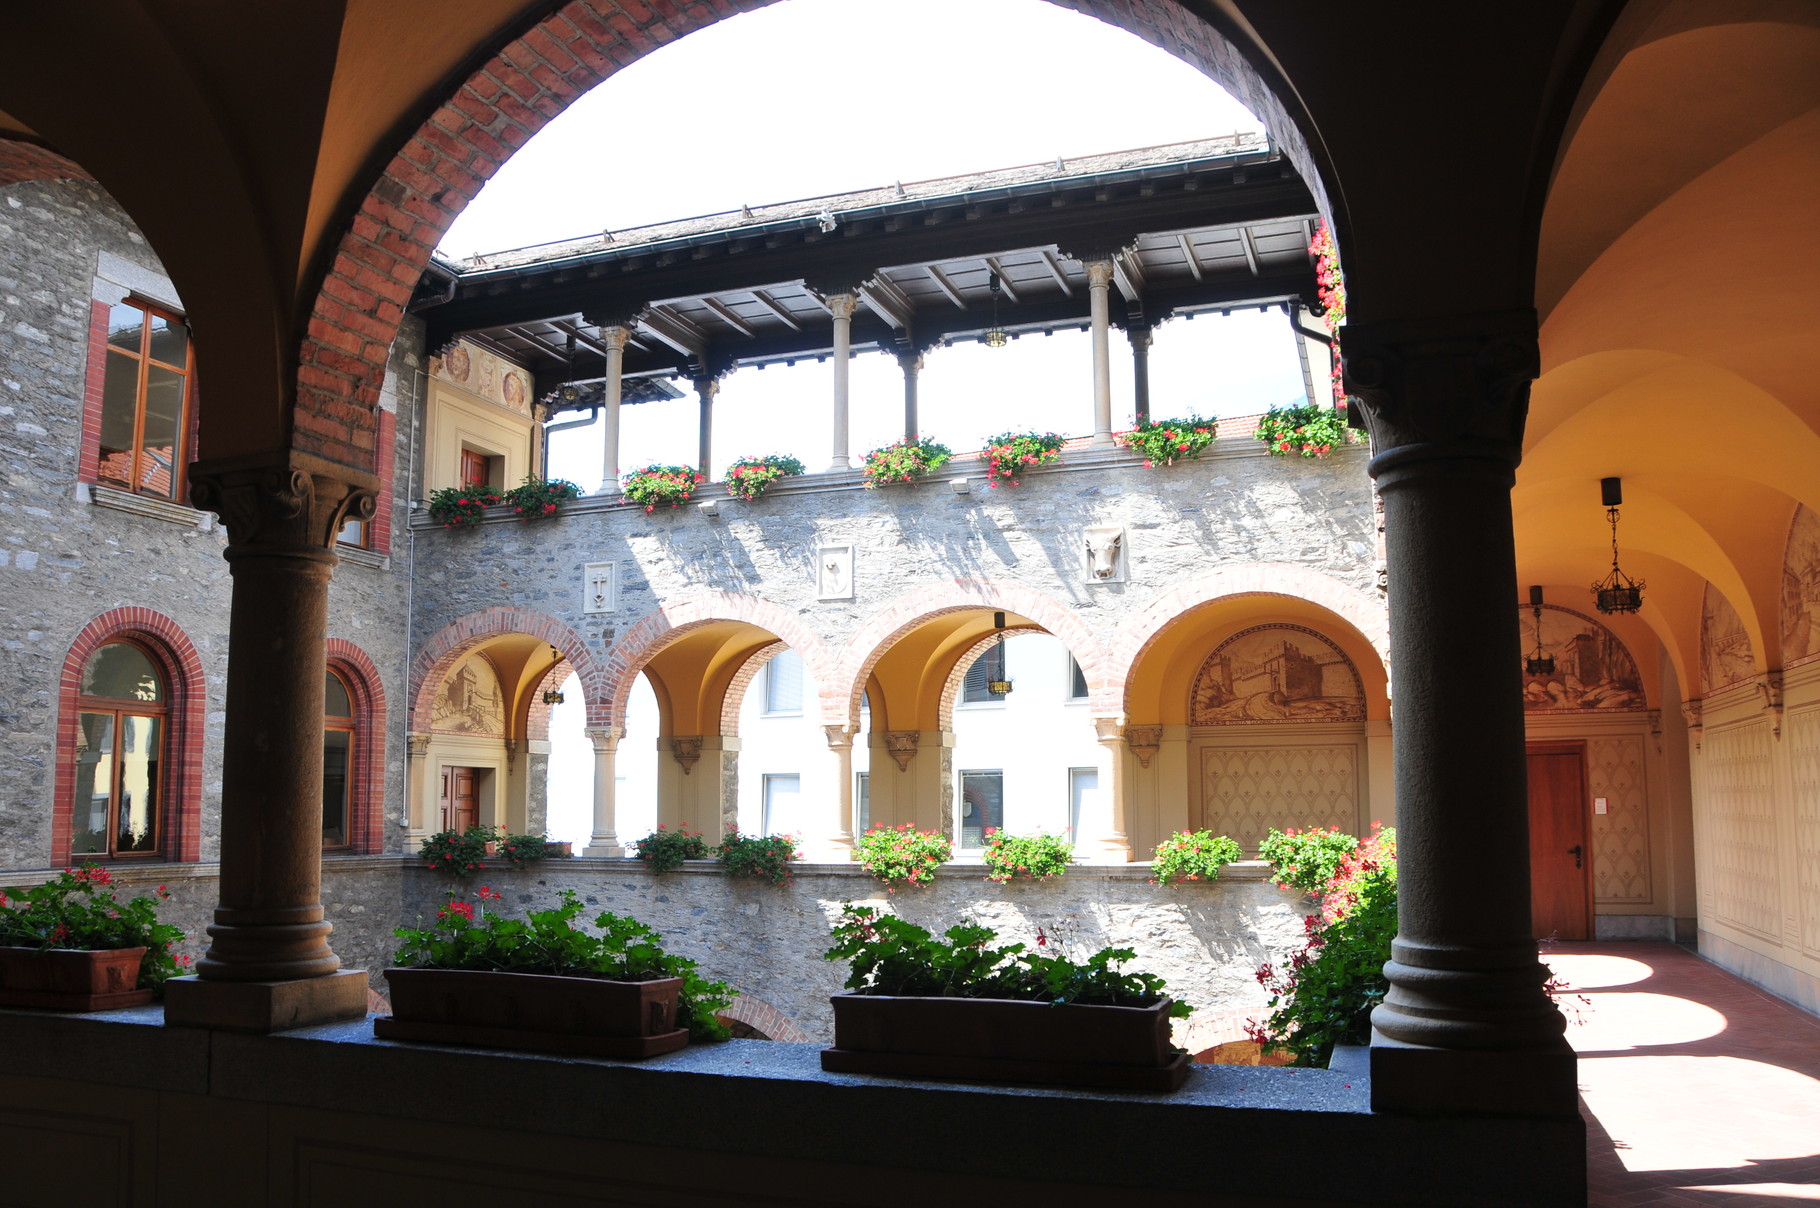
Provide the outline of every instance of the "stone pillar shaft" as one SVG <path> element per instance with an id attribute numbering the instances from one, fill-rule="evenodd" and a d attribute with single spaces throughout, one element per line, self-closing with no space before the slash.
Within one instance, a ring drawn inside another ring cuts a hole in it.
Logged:
<path id="1" fill-rule="evenodd" d="M 620 858 L 627 854 L 617 837 L 615 827 L 616 748 L 622 733 L 617 727 L 589 728 L 586 733 L 593 746 L 595 754 L 593 808 L 593 833 L 582 855 L 599 858 Z"/>
<path id="2" fill-rule="evenodd" d="M 854 779 L 852 761 L 853 730 L 845 726 L 824 725 L 824 731 L 835 765 L 836 791 L 833 795 L 833 807 L 822 846 L 828 854 L 828 858 L 836 862 L 848 862 L 855 847 L 852 829 Z"/>
<path id="3" fill-rule="evenodd" d="M 1153 340 L 1153 329 L 1147 325 L 1134 323 L 1127 332 L 1133 355 L 1135 418 L 1137 425 L 1148 423 L 1150 418 L 1150 381 L 1148 367 L 1148 356 Z"/>
<path id="4" fill-rule="evenodd" d="M 903 373 L 904 383 L 904 440 L 908 443 L 914 443 L 919 437 L 919 377 L 923 362 L 923 355 L 916 353 L 900 354 L 897 358 Z"/>
<path id="5" fill-rule="evenodd" d="M 622 393 L 622 375 L 624 351 L 630 332 L 626 326 L 608 325 L 601 328 L 601 338 L 605 348 L 605 373 L 603 383 L 603 408 L 602 481 L 596 494 L 611 495 L 619 493 L 620 410 Z"/>
<path id="6" fill-rule="evenodd" d="M 1092 260 L 1085 265 L 1089 283 L 1092 343 L 1093 377 L 1094 431 L 1091 444 L 1095 447 L 1110 447 L 1113 443 L 1112 437 L 1109 326 L 1109 290 L 1113 269 L 1110 260 Z"/>
<path id="7" fill-rule="evenodd" d="M 711 462 L 712 454 L 712 423 L 714 402 L 719 390 L 719 380 L 709 375 L 695 378 L 693 384 L 699 397 L 699 440 L 697 469 L 705 478 L 712 480 Z"/>
<path id="8" fill-rule="evenodd" d="M 857 304 L 857 294 L 838 293 L 828 296 L 827 301 L 833 316 L 833 395 L 831 472 L 844 472 L 851 469 L 849 426 L 850 404 L 851 319 Z"/>
<path id="9" fill-rule="evenodd" d="M 1107 772 L 1104 793 L 1107 802 L 1108 830 L 1097 839 L 1099 857 L 1105 862 L 1129 863 L 1133 855 L 1128 823 L 1129 799 L 1126 764 L 1127 744 L 1122 723 L 1119 718 L 1094 718 L 1097 739 L 1107 752 Z"/>
<path id="10" fill-rule="evenodd" d="M 426 766 L 430 740 L 429 733 L 408 732 L 406 743 L 407 765 L 405 816 L 407 854 L 415 853 L 423 838 L 430 833 L 426 824 L 428 806 L 425 800 Z"/>

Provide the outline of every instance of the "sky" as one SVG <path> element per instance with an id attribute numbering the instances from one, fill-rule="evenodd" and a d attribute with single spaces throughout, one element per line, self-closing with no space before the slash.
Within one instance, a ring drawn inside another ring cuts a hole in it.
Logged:
<path id="1" fill-rule="evenodd" d="M 570 107 L 508 161 L 446 234 L 442 251 L 460 257 L 754 205 L 1262 128 L 1252 116 L 1206 76 L 1166 52 L 1042 0 L 784 0 L 684 37 L 627 67 Z M 1014 430 L 1092 431 L 1091 354 L 1085 332 L 1026 337 L 996 351 L 975 344 L 931 351 L 920 382 L 921 431 L 959 451 L 978 449 L 989 435 Z M 1302 369 L 1284 316 L 1253 313 L 1172 321 L 1159 327 L 1150 356 L 1154 416 L 1248 414 L 1302 398 Z M 723 380 L 714 413 L 715 476 L 736 456 L 786 453 L 821 471 L 831 463 L 832 372 L 827 364 L 740 370 Z M 649 463 L 693 463 L 697 449 L 696 402 L 694 397 L 624 409 L 621 472 Z M 852 368 L 852 456 L 901 435 L 902 377 L 894 360 L 872 352 L 856 356 Z M 600 434 L 597 427 L 560 433 L 551 440 L 551 472 L 595 491 L 601 484 Z M 1114 427 L 1130 426 L 1133 395 L 1129 347 L 1114 333 Z"/>

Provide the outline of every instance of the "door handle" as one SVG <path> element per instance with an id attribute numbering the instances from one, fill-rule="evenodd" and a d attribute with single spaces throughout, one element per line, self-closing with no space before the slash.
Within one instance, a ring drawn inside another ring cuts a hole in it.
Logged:
<path id="1" fill-rule="evenodd" d="M 1583 849 L 1582 845 L 1577 844 L 1567 850 L 1574 856 L 1576 869 L 1581 869 L 1583 866 L 1582 860 L 1583 854 Z"/>

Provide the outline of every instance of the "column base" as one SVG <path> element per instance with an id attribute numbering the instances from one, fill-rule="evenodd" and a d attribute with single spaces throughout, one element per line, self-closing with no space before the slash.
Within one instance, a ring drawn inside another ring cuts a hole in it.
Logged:
<path id="1" fill-rule="evenodd" d="M 194 975 L 172 979 L 165 984 L 165 1025 L 250 1033 L 269 1033 L 314 1025 L 364 1019 L 367 1009 L 369 978 L 364 970 L 351 970 L 314 978 L 282 981 L 240 982 L 204 980 Z"/>
<path id="2" fill-rule="evenodd" d="M 1105 432 L 1095 432 L 1090 441 L 1090 448 L 1110 448 L 1115 447 L 1116 443 L 1110 431 Z"/>
<path id="3" fill-rule="evenodd" d="M 597 840 L 589 843 L 580 853 L 583 858 L 595 858 L 618 859 L 626 858 L 629 854 L 623 845 L 614 840 L 610 840 L 604 843 Z"/>
<path id="4" fill-rule="evenodd" d="M 1499 1050 L 1440 1049 L 1393 1040 L 1374 1029 L 1370 1049 L 1371 1110 L 1406 1115 L 1475 1115 L 1578 1118 L 1577 1056 L 1564 1038 L 1539 1049 Z"/>

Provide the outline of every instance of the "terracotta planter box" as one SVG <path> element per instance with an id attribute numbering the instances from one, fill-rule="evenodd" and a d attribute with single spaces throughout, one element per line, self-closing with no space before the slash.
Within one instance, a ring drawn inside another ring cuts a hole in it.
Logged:
<path id="1" fill-rule="evenodd" d="M 545 852 L 546 858 L 555 858 L 572 857 L 572 841 L 547 841 L 545 845 Z"/>
<path id="2" fill-rule="evenodd" d="M 1168 1000 L 1146 1008 L 1047 1004 L 1021 1001 L 842 994 L 831 997 L 835 1018 L 835 1044 L 822 1052 L 822 1067 L 829 1071 L 926 1078 L 956 1078 L 1128 1090 L 1168 1091 L 1178 1089 L 1187 1078 L 1190 1057 L 1171 1048 Z"/>
<path id="3" fill-rule="evenodd" d="M 153 999 L 152 989 L 136 989 L 145 947 L 96 951 L 5 947 L 0 948 L 0 1006 L 34 1007 L 70 1011 L 95 1011 L 144 1005 Z"/>
<path id="4" fill-rule="evenodd" d="M 480 1046 L 516 1050 L 634 1059 L 675 1051 L 688 1044 L 688 1030 L 676 1027 L 676 1007 L 682 984 L 681 978 L 634 982 L 500 972 L 396 968 L 386 971 L 394 1014 L 374 1019 L 374 1034 L 382 1038 Z"/>

